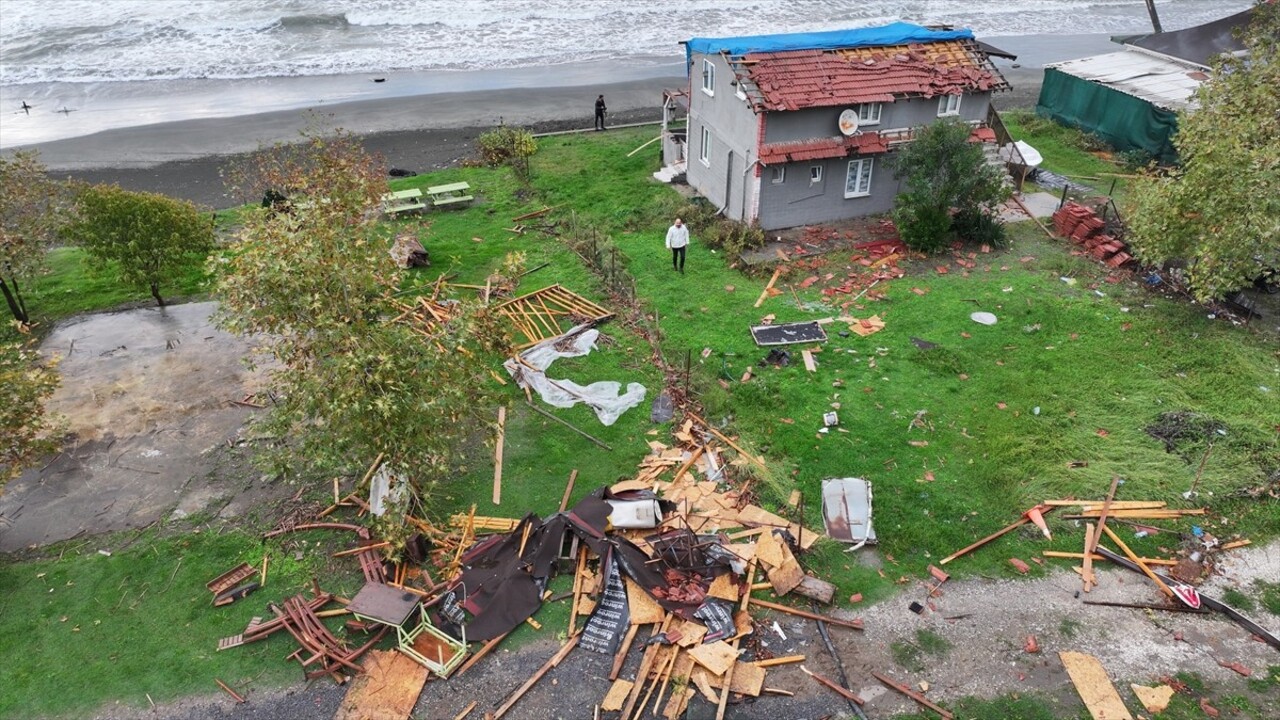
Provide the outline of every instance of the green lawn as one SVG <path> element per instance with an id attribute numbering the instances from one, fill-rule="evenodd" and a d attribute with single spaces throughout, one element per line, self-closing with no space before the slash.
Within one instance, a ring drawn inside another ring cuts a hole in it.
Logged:
<path id="1" fill-rule="evenodd" d="M 509 253 L 523 253 L 526 268 L 549 264 L 524 278 L 520 293 L 558 283 L 618 312 L 598 353 L 553 365 L 552 377 L 643 383 L 650 392 L 645 403 L 606 428 L 585 407 L 549 411 L 612 447 L 610 452 L 528 409 L 521 391 L 509 384 L 502 506 L 492 505 L 492 457 L 481 451 L 470 469 L 436 494 L 435 520 L 474 505 L 482 516 L 553 513 L 572 469 L 579 470 L 574 497 L 633 473 L 653 440 L 670 444 L 670 427 L 650 423 L 648 401 L 662 389 L 663 373 L 643 329 L 658 328 L 661 354 L 680 378 L 685 356 L 693 357 L 690 385 L 709 419 L 767 458 L 771 471 L 753 486 L 762 505 L 775 510 L 794 487 L 804 492 L 806 524 L 821 528 L 819 494 L 823 478 L 857 476 L 874 482 L 877 533 L 885 577 L 832 543 L 821 543 L 803 560 L 818 575 L 872 600 L 890 597 L 899 577 L 924 577 L 926 565 L 1008 523 L 1039 500 L 1066 497 L 1101 497 L 1116 474 L 1124 478 L 1123 499 L 1162 499 L 1179 508 L 1208 446 L 1208 436 L 1191 437 L 1170 452 L 1145 431 L 1165 413 L 1197 413 L 1220 425 L 1198 489 L 1211 514 L 1195 521 L 1223 538 L 1240 533 L 1259 544 L 1280 532 L 1278 506 L 1235 496 L 1280 468 L 1280 355 L 1273 340 L 1207 317 L 1201 308 L 1155 295 L 1133 282 L 1106 283 L 1102 267 L 1075 257 L 1029 222 L 1013 226 L 1011 250 L 977 256 L 974 270 L 935 273 L 948 258 L 910 261 L 907 277 L 880 286 L 887 299 L 844 308 L 827 303 L 817 288 L 788 290 L 753 308 L 766 280 L 741 274 L 694 238 L 686 275 L 671 272 L 661 238 L 682 198 L 647 177 L 657 167 L 653 153 L 627 154 L 655 132 L 650 128 L 543 139 L 526 188 L 503 169 L 459 168 L 393 182 L 396 190 L 466 180 L 476 191 L 475 205 L 388 223 L 387 234 L 416 233 L 430 252 L 434 266 L 411 273 L 405 288 L 429 284 L 445 272 L 456 282 L 481 285 Z M 11 665 L 21 681 L 0 686 L 0 717 L 19 707 L 75 715 L 115 698 L 133 705 L 212 688 L 211 681 L 284 683 L 299 675 L 280 659 L 287 643 L 213 653 L 217 637 L 236 633 L 266 602 L 299 589 L 319 558 L 283 568 L 262 595 L 224 609 L 210 609 L 203 582 L 240 561 L 261 560 L 256 534 L 214 524 L 199 534 L 145 538 L 109 558 L 97 555 L 98 541 L 50 549 L 41 561 L 12 563 L 0 569 L 0 636 L 5 647 L 34 647 Z M 770 313 L 780 322 L 839 316 L 882 316 L 887 328 L 867 338 L 839 336 L 834 322 L 811 375 L 800 362 L 737 382 L 746 367 L 764 357 L 747 330 Z M 1051 515 L 1055 542 L 1015 533 L 947 567 L 955 574 L 1010 575 L 1009 556 L 1029 559 L 1043 549 L 1077 550 L 1079 531 Z M 121 302 L 76 270 L 76 251 L 59 251 L 60 270 L 33 292 L 37 311 L 53 317 Z M 635 280 L 636 305 L 609 296 L 602 281 L 565 242 L 570 216 L 618 249 L 617 263 Z M 1030 136 L 1052 169 L 1093 175 L 1101 171 L 1064 144 L 1060 156 L 1047 137 Z M 551 205 L 555 235 L 511 233 L 512 218 Z M 562 632 L 564 607 L 546 609 L 547 632 Z M 821 415 L 839 405 L 840 427 L 820 434 Z M 988 328 L 969 320 L 974 310 L 995 312 L 1000 322 Z M 828 271 L 843 272 L 849 253 L 830 255 Z M 1156 540 L 1133 541 L 1136 552 L 1158 553 Z M 117 665 L 101 669 L 91 661 L 115 656 Z M 920 351 L 913 337 L 938 345 Z M 1190 521 L 1165 525 L 1188 530 Z"/>

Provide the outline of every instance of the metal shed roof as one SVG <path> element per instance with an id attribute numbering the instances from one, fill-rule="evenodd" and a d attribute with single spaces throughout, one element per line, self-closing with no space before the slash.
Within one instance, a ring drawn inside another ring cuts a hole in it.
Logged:
<path id="1" fill-rule="evenodd" d="M 1045 65 L 1066 74 L 1101 84 L 1149 102 L 1158 107 L 1175 111 L 1195 107 L 1193 96 L 1199 85 L 1209 77 L 1197 66 L 1177 62 L 1134 50 L 1123 50 L 1118 52 Z"/>

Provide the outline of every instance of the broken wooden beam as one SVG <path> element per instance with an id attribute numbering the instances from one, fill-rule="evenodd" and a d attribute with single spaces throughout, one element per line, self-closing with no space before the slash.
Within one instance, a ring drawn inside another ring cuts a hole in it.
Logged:
<path id="1" fill-rule="evenodd" d="M 882 683 L 888 687 L 908 697 L 923 706 L 939 714 L 946 720 L 954 720 L 954 715 L 950 712 L 928 700 L 923 696 L 907 687 L 898 683 L 883 675 L 874 671 L 870 674 Z"/>
<path id="2" fill-rule="evenodd" d="M 1147 575 L 1167 597 L 1173 598 L 1174 594 L 1172 590 L 1122 541 L 1110 528 L 1103 527 L 1103 529 L 1110 539 L 1118 545 L 1127 557 L 1137 565 L 1143 573 Z"/>
<path id="3" fill-rule="evenodd" d="M 565 512 L 579 471 L 576 468 L 572 470 L 565 489 L 559 508 L 559 512 Z"/>
<path id="4" fill-rule="evenodd" d="M 608 451 L 612 451 L 612 448 L 604 442 L 585 432 L 568 422 L 538 407 L 528 400 L 527 405 L 536 412 L 565 426 L 600 447 Z"/>
<path id="5" fill-rule="evenodd" d="M 548 672 L 560 663 L 578 643 L 581 635 L 573 635 L 558 652 L 554 655 L 501 705 L 494 713 L 494 720 L 498 720 L 506 714 L 523 696 L 536 683 Z"/>
<path id="6" fill-rule="evenodd" d="M 236 702 L 238 704 L 246 702 L 245 698 L 236 692 L 222 681 L 219 679 L 215 678 L 215 681 L 219 687 L 228 693 Z"/>
<path id="7" fill-rule="evenodd" d="M 864 704 L 864 700 L 854 693 L 842 687 L 838 684 L 822 675 L 810 671 L 802 665 L 800 668 L 804 673 L 812 678 L 816 681 L 832 690 L 844 698 L 859 705 Z"/>
<path id="8" fill-rule="evenodd" d="M 771 278 L 757 300 L 752 307 L 758 308 L 762 305 L 769 295 L 770 292 L 779 278 L 784 269 L 784 267 L 780 265 L 774 272 Z"/>
<path id="9" fill-rule="evenodd" d="M 501 499 L 501 489 L 503 458 L 503 450 L 505 434 L 505 424 L 506 410 L 505 406 L 498 406 L 497 433 L 495 448 L 495 461 L 492 502 L 496 505 L 500 505 Z"/>
<path id="10" fill-rule="evenodd" d="M 852 629 L 864 630 L 863 622 L 860 618 L 852 621 L 847 621 L 767 601 L 754 598 L 749 601 L 754 605 L 767 608 L 813 620 L 817 620 Z"/>
<path id="11" fill-rule="evenodd" d="M 939 561 L 940 565 L 946 564 L 1014 530 L 1031 521 L 1030 513 L 1033 509 L 1042 514 L 1051 510 L 1051 506 L 1039 505 L 1024 512 L 1018 520 L 1003 528 L 946 557 Z"/>

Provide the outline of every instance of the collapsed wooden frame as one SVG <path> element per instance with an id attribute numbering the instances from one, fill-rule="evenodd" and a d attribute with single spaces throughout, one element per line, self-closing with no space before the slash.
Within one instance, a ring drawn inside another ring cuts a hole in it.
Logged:
<path id="1" fill-rule="evenodd" d="M 614 313 L 557 284 L 496 305 L 494 310 L 511 321 L 516 330 L 525 340 L 517 345 L 517 349 L 524 349 L 550 338 L 559 337 L 577 324 L 597 324 L 613 317 Z M 562 326 L 560 319 L 570 320 L 569 327 Z"/>

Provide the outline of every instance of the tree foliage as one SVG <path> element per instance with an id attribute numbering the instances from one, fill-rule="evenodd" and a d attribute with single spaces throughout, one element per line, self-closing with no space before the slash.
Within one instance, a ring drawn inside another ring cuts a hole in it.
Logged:
<path id="1" fill-rule="evenodd" d="M 284 440 L 271 458 L 280 471 L 358 472 L 381 453 L 398 475 L 411 479 L 416 501 L 460 466 L 470 437 L 492 419 L 485 365 L 477 359 L 497 338 L 484 317 L 476 318 L 462 305 L 451 322 L 427 324 L 404 309 L 406 300 L 396 297 L 403 276 L 388 254 L 388 239 L 377 231 L 379 199 L 387 190 L 383 167 L 348 134 L 308 135 L 303 143 L 261 153 L 256 166 L 234 173 L 259 187 L 288 188 L 290 209 L 284 213 L 265 207 L 247 213 L 237 241 L 227 256 L 213 261 L 222 328 L 261 339 L 274 362 L 269 366 L 277 402 L 260 421 L 268 433 Z"/>
<path id="2" fill-rule="evenodd" d="M 950 242 L 953 229 L 983 228 L 987 233 L 985 240 L 992 241 L 989 219 L 996 215 L 996 206 L 1008 198 L 1008 189 L 1004 186 L 999 170 L 987 163 L 980 144 L 969 142 L 971 127 L 963 121 L 947 118 L 918 129 L 913 140 L 898 152 L 895 162 L 895 175 L 904 182 L 905 190 L 897 196 L 893 217 L 903 240 L 910 248 L 932 253 Z"/>
<path id="3" fill-rule="evenodd" d="M 476 141 L 476 145 L 481 154 L 482 161 L 487 165 L 495 167 L 504 163 L 509 164 L 518 178 L 528 181 L 530 174 L 530 159 L 537 149 L 537 144 L 531 133 L 527 129 L 508 126 L 504 124 L 481 134 Z"/>
<path id="4" fill-rule="evenodd" d="M 32 346 L 24 343 L 0 343 L 0 491 L 7 481 L 15 477 L 33 461 L 57 448 L 60 423 L 45 412 L 45 404 L 59 384 L 55 361 L 44 362 Z"/>
<path id="5" fill-rule="evenodd" d="M 30 318 L 20 286 L 45 270 L 48 247 L 56 237 L 65 215 L 59 206 L 63 200 L 62 184 L 50 179 L 36 152 L 17 152 L 12 155 L 0 157 L 0 290 L 14 319 L 21 323 L 30 323 Z"/>
<path id="6" fill-rule="evenodd" d="M 92 256 L 112 263 L 122 282 L 149 292 L 161 307 L 165 304 L 161 291 L 185 267 L 204 258 L 215 245 L 212 224 L 192 203 L 157 194 L 124 190 L 114 185 L 82 186 L 75 195 L 73 218 L 64 229 L 65 236 L 83 245 Z"/>
<path id="7" fill-rule="evenodd" d="M 1173 260 L 1187 261 L 1186 280 L 1197 300 L 1214 299 L 1250 283 L 1266 267 L 1280 267 L 1280 45 L 1280 5 L 1263 3 L 1255 6 L 1254 21 L 1246 32 L 1247 57 L 1224 56 L 1215 62 L 1210 80 L 1201 85 L 1195 97 L 1198 108 L 1178 113 L 1179 129 L 1173 140 L 1182 166 L 1168 171 L 1153 170 L 1130 185 L 1129 240 L 1144 263 L 1160 264 Z"/>

